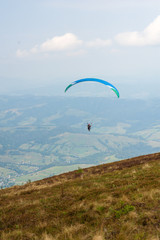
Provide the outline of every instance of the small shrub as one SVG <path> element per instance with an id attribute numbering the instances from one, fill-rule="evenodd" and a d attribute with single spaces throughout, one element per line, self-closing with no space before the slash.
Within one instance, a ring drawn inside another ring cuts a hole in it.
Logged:
<path id="1" fill-rule="evenodd" d="M 77 173 L 80 174 L 84 173 L 83 172 L 83 169 L 79 167 L 78 168 Z"/>
<path id="2" fill-rule="evenodd" d="M 117 209 L 115 209 L 111 207 L 109 208 L 109 212 L 114 215 L 114 217 L 118 219 L 119 218 L 124 215 L 128 214 L 129 212 L 134 210 L 134 206 L 127 204 L 125 204 L 122 200 L 120 203 L 120 207 Z"/>
<path id="3" fill-rule="evenodd" d="M 27 182 L 26 181 L 27 184 L 31 183 L 31 180 L 29 178 Z"/>
<path id="4" fill-rule="evenodd" d="M 114 211 L 114 214 L 116 218 L 119 218 L 123 215 L 125 215 L 129 213 L 129 212 L 134 210 L 134 206 L 130 205 L 127 204 L 127 205 L 122 206 L 122 208 Z"/>
<path id="5" fill-rule="evenodd" d="M 97 209 L 97 211 L 102 213 L 103 211 L 104 213 L 105 207 L 103 206 L 98 206 Z"/>

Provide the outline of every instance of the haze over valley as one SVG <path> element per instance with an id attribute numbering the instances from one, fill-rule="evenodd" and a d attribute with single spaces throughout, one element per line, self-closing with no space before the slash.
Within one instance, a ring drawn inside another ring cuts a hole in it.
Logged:
<path id="1" fill-rule="evenodd" d="M 160 112 L 159 113 L 160 104 L 157 99 L 151 100 L 142 100 L 89 97 L 55 97 L 29 96 L 26 95 L 22 96 L 1 96 L 0 101 L 0 185 L 2 188 L 17 184 L 23 184 L 28 181 L 32 181 L 55 175 L 73 170 L 115 161 L 140 155 L 158 152 L 160 149 Z M 92 122 L 92 128 L 89 133 L 86 126 L 88 122 Z"/>

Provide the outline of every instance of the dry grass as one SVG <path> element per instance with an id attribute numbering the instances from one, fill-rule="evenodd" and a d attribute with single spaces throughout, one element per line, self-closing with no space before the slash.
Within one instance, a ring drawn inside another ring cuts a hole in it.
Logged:
<path id="1" fill-rule="evenodd" d="M 82 173 L 76 171 L 58 176 L 27 184 L 23 186 L 17 186 L 7 189 L 0 190 L 0 240 L 83 240 L 151 240 L 160 240 L 160 190 L 159 186 L 160 172 L 160 154 L 152 154 L 154 155 L 144 156 L 111 164 L 107 164 L 82 170 Z"/>
<path id="2" fill-rule="evenodd" d="M 94 239 L 92 240 L 104 240 L 105 239 L 104 236 L 100 234 L 101 235 L 98 234 L 92 238 Z"/>

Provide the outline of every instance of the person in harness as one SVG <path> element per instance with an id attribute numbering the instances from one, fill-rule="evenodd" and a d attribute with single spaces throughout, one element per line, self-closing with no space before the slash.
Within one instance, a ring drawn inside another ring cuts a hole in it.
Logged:
<path id="1" fill-rule="evenodd" d="M 89 132 L 91 129 L 91 124 L 88 123 L 87 126 Z"/>

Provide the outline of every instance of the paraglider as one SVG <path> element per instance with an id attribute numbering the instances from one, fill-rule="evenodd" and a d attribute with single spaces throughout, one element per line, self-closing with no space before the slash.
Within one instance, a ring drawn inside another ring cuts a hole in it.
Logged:
<path id="1" fill-rule="evenodd" d="M 96 78 L 83 78 L 85 79 L 80 79 L 73 82 L 66 87 L 65 92 L 71 87 L 79 83 L 84 82 L 91 82 L 89 81 L 101 83 L 107 86 L 112 90 L 114 91 L 118 98 L 119 98 L 120 95 L 119 92 L 115 86 L 114 86 L 110 83 L 104 80 Z"/>
<path id="2" fill-rule="evenodd" d="M 110 83 L 104 80 L 96 78 L 82 78 L 84 79 L 80 79 L 73 82 L 66 87 L 65 92 L 71 87 L 79 83 L 84 82 L 96 82 L 101 83 L 105 85 L 111 89 L 116 95 L 119 99 L 120 95 L 118 89 Z M 88 123 L 87 124 L 87 128 L 89 132 L 91 129 L 92 124 Z"/>
<path id="3" fill-rule="evenodd" d="M 91 129 L 91 124 L 88 123 L 87 126 L 89 132 Z"/>

